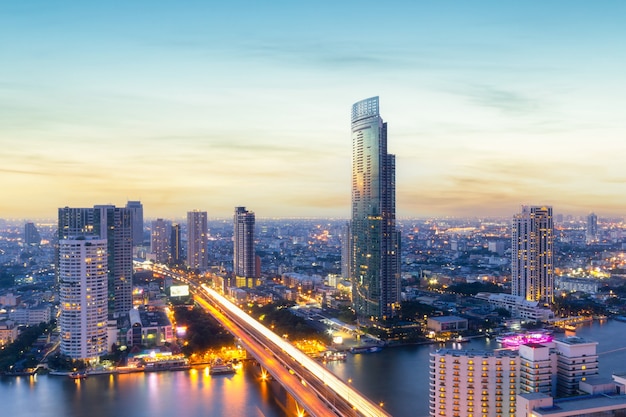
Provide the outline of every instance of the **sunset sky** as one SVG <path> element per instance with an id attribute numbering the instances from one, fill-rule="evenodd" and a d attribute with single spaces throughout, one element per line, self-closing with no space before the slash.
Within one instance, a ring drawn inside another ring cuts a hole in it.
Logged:
<path id="1" fill-rule="evenodd" d="M 556 213 L 626 215 L 626 1 L 559 0 L 514 2 L 490 1 L 227 1 L 1 1 L 0 11 L 0 218 L 53 218 L 58 207 L 112 203 L 123 207 L 127 200 L 142 200 L 146 217 L 180 218 L 190 209 L 205 209 L 211 217 L 231 217 L 234 206 L 245 206 L 259 217 L 350 217 L 350 107 L 355 101 L 380 95 L 381 115 L 388 122 L 389 152 L 397 155 L 397 213 L 399 217 L 513 215 L 521 204 L 552 204 Z"/>

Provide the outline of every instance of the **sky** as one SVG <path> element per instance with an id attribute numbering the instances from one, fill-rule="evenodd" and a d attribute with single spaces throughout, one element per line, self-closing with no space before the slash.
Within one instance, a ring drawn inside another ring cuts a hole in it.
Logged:
<path id="1" fill-rule="evenodd" d="M 127 200 L 142 200 L 145 217 L 181 218 L 192 209 L 206 210 L 210 217 L 230 217 L 235 206 L 245 206 L 259 217 L 350 217 L 351 167 L 350 109 L 353 102 L 379 95 L 381 115 L 388 124 L 388 150 L 396 155 L 397 217 L 513 216 L 521 205 L 552 205 L 555 213 L 622 217 L 626 212 L 626 33 L 624 1 L 555 0 L 515 2 L 489 1 L 268 1 L 169 1 L 147 0 L 95 2 L 34 0 L 0 2 L 0 218 L 53 218 L 59 206 L 125 205 Z"/>

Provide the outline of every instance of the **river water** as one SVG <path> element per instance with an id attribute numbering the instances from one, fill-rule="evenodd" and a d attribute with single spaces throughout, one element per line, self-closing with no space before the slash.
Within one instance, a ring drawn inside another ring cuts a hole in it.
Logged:
<path id="1" fill-rule="evenodd" d="M 0 379 L 0 416 L 23 417 L 65 416 L 70 417 L 110 417 L 114 416 L 151 417 L 204 417 L 211 416 L 256 417 L 284 417 L 285 413 L 273 399 L 272 391 L 257 378 L 257 370 L 249 364 L 247 369 L 234 375 L 211 376 L 202 370 L 102 376 L 92 376 L 82 382 L 63 377 L 45 376 L 6 378 Z M 374 354 L 349 355 L 346 361 L 327 364 L 328 368 L 374 401 L 383 403 L 383 407 L 395 417 L 420 417 L 428 415 L 428 374 L 429 355 L 438 345 L 391 347 Z M 578 328 L 576 335 L 599 342 L 600 375 L 610 377 L 612 372 L 626 372 L 626 323 L 607 321 Z M 461 347 L 478 350 L 498 348 L 497 343 L 482 339 L 477 339 Z"/>

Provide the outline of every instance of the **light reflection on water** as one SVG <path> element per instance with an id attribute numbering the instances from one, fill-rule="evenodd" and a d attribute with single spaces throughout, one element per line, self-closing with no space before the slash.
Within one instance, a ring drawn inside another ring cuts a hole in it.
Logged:
<path id="1" fill-rule="evenodd" d="M 249 364 L 249 370 L 240 370 L 237 374 L 210 376 L 207 369 L 191 369 L 187 371 L 91 376 L 85 380 L 72 380 L 66 377 L 38 375 L 35 380 L 30 377 L 0 378 L 0 402 L 2 406 L 0 414 L 15 417 L 41 417 L 56 416 L 79 417 L 104 417 L 130 415 L 140 417 L 193 417 L 230 416 L 253 417 L 285 417 L 284 412 L 273 402 L 273 395 L 266 384 L 257 380 L 258 369 Z"/>
<path id="2" fill-rule="evenodd" d="M 0 379 L 0 415 L 15 417 L 47 417 L 51 416 L 88 417 L 130 416 L 137 417 L 202 417 L 225 416 L 248 417 L 285 417 L 285 413 L 273 402 L 274 394 L 269 382 L 259 381 L 259 368 L 250 364 L 233 375 L 210 376 L 207 368 L 184 371 L 108 376 L 92 376 L 85 380 L 72 380 L 66 377 L 38 376 Z M 348 355 L 346 362 L 329 362 L 326 366 L 344 380 L 351 379 L 351 384 L 375 402 L 383 402 L 385 409 L 395 417 L 420 417 L 428 415 L 429 354 L 440 345 L 423 345 L 384 349 L 376 354 Z M 577 331 L 577 335 L 599 343 L 598 348 L 601 375 L 610 377 L 612 372 L 626 371 L 626 338 L 618 337 L 626 332 L 626 323 L 609 321 L 581 327 Z M 464 349 L 494 349 L 500 346 L 493 340 L 480 339 L 460 346 Z"/>

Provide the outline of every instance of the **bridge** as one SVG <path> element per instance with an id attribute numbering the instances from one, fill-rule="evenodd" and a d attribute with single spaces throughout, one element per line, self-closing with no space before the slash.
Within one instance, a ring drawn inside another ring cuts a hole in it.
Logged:
<path id="1" fill-rule="evenodd" d="M 168 269 L 154 268 L 155 271 L 188 284 L 195 301 L 212 315 L 232 334 L 236 337 L 246 350 L 294 399 L 301 409 L 298 414 L 316 417 L 386 417 L 390 414 L 307 355 L 248 315 L 227 299 L 216 291 L 203 284 L 198 284 Z"/>

